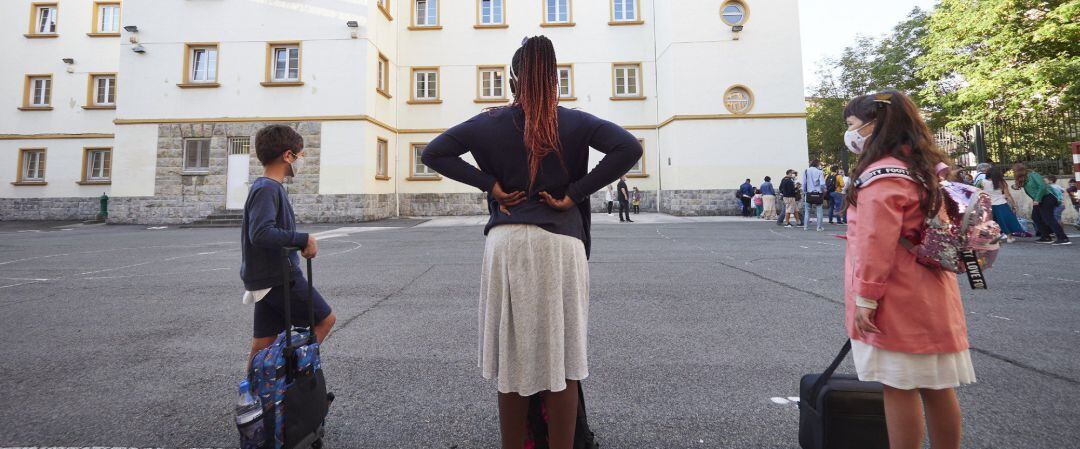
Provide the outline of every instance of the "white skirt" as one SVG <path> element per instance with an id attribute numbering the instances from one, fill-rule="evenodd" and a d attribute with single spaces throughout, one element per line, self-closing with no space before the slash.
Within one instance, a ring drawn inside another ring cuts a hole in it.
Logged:
<path id="1" fill-rule="evenodd" d="M 976 382 L 969 349 L 954 353 L 921 354 L 898 352 L 875 347 L 852 338 L 852 354 L 859 379 L 863 381 L 875 381 L 894 388 L 903 390 L 920 389 L 946 389 Z"/>
<path id="2" fill-rule="evenodd" d="M 549 232 L 535 225 L 510 224 L 496 226 L 488 232 L 483 263 L 479 304 L 479 366 L 485 379 L 497 378 L 499 391 L 527 396 L 543 391 L 563 391 L 566 387 L 566 380 L 582 380 L 588 376 L 587 351 L 587 332 L 589 285 L 589 271 L 583 242 L 577 238 Z"/>

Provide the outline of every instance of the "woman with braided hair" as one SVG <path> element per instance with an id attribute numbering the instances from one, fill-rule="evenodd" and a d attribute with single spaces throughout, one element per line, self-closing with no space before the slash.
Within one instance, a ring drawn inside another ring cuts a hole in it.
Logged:
<path id="1" fill-rule="evenodd" d="M 542 35 L 526 39 L 512 58 L 510 86 L 515 98 L 512 105 L 489 109 L 438 136 L 424 149 L 422 163 L 445 176 L 487 192 L 490 217 L 485 229 L 486 239 L 481 277 L 479 311 L 479 365 L 484 378 L 497 379 L 502 448 L 522 449 L 529 396 L 542 391 L 549 419 L 549 443 L 553 449 L 570 449 L 574 435 L 579 381 L 587 377 L 588 263 L 590 244 L 590 195 L 619 178 L 639 160 L 643 151 L 636 138 L 621 127 L 587 113 L 558 106 L 557 62 L 552 42 Z M 606 154 L 601 161 L 589 172 L 589 147 Z M 476 167 L 460 158 L 467 152 L 472 154 Z"/>

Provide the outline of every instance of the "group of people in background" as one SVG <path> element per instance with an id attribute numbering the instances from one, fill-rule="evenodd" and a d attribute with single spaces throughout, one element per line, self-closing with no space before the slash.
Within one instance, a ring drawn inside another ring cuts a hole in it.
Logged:
<path id="1" fill-rule="evenodd" d="M 1037 242 L 1058 245 L 1071 245 L 1061 220 L 1065 207 L 1065 197 L 1068 196 L 1073 208 L 1080 212 L 1080 197 L 1078 197 L 1075 179 L 1069 181 L 1068 190 L 1057 185 L 1057 178 L 1053 175 L 1043 176 L 1019 163 L 1012 167 L 1015 179 L 1013 189 L 1022 190 L 1033 202 L 1031 216 L 1036 229 Z M 977 174 L 969 183 L 984 190 L 991 198 L 994 219 L 1001 227 L 1003 240 L 1011 243 L 1018 237 L 1032 237 L 1031 233 L 1020 222 L 1016 213 L 1018 207 L 1004 176 L 1005 168 L 981 162 L 976 168 Z M 954 177 L 957 181 L 964 182 L 962 169 Z M 1080 213 L 1074 225 L 1080 229 Z"/>
<path id="2" fill-rule="evenodd" d="M 754 188 L 749 178 L 737 190 L 738 199 L 743 203 L 742 216 L 747 217 L 755 217 L 767 220 L 776 220 L 777 225 L 789 227 L 801 226 L 808 231 L 811 212 L 816 212 L 816 230 L 823 231 L 825 210 L 828 210 L 828 223 L 843 225 L 847 223 L 844 199 L 850 182 L 844 170 L 836 166 L 829 167 L 827 172 L 821 169 L 821 161 L 813 160 L 808 168 L 801 172 L 806 185 L 799 181 L 799 172 L 793 169 L 787 170 L 778 187 L 774 185 L 770 176 L 766 176 L 759 187 Z"/>
<path id="3" fill-rule="evenodd" d="M 610 184 L 606 189 L 606 199 L 607 215 L 612 215 L 614 204 L 618 200 L 620 222 L 634 222 L 630 218 L 630 213 L 639 214 L 642 195 L 638 187 L 628 188 L 626 181 L 626 177 L 622 176 L 614 189 Z"/>
<path id="4" fill-rule="evenodd" d="M 742 216 L 776 221 L 779 226 L 800 227 L 808 231 L 813 212 L 817 231 L 822 231 L 826 209 L 829 224 L 847 225 L 847 208 L 845 200 L 851 181 L 842 168 L 833 165 L 823 172 L 820 161 L 814 160 L 802 173 L 803 182 L 799 181 L 800 172 L 789 168 L 777 187 L 770 176 L 766 176 L 760 186 L 755 188 L 748 177 L 738 189 L 736 195 L 742 206 Z M 1016 181 L 1012 189 L 1021 190 L 1032 199 L 1031 220 L 1035 228 L 1036 242 L 1063 245 L 1070 244 L 1061 219 L 1068 202 L 1079 212 L 1074 227 L 1080 230 L 1080 193 L 1075 179 L 1069 180 L 1067 189 L 1058 185 L 1056 175 L 1043 176 L 1019 163 L 1012 167 Z M 1018 237 L 1033 237 L 1032 233 L 1023 225 L 1016 212 L 1018 207 L 1005 178 L 1006 168 L 981 162 L 976 168 L 975 176 L 960 167 L 954 167 L 950 181 L 968 184 L 983 189 L 991 197 L 994 217 L 1002 229 L 1002 240 L 1012 243 Z"/>

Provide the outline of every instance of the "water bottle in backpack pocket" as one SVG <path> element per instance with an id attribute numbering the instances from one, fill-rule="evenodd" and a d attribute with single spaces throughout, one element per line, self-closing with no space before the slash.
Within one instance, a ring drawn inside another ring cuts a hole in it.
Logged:
<path id="1" fill-rule="evenodd" d="M 260 399 L 251 393 L 249 381 L 245 379 L 239 383 L 239 399 L 236 408 L 236 423 L 241 439 L 240 449 L 260 449 L 266 441 L 266 437 L 263 419 L 263 408 Z"/>

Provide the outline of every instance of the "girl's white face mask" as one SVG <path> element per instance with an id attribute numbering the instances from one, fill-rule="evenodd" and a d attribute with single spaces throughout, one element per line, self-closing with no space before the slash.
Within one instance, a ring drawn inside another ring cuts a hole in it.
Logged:
<path id="1" fill-rule="evenodd" d="M 864 149 L 865 142 L 867 138 L 863 136 L 858 132 L 874 122 L 870 121 L 855 129 L 846 131 L 844 135 L 844 142 L 851 152 L 859 155 Z"/>

